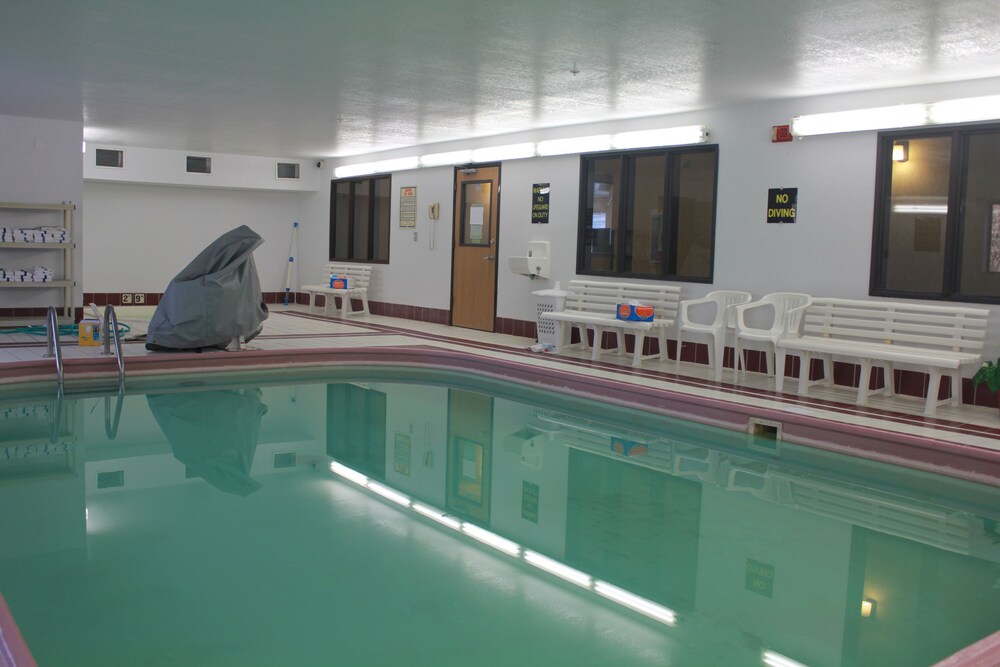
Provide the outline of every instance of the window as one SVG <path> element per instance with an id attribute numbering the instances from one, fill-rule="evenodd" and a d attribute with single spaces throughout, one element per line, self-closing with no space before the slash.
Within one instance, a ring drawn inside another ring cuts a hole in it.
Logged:
<path id="1" fill-rule="evenodd" d="M 872 295 L 999 303 L 1000 299 L 1000 126 L 992 125 L 891 132 L 879 134 L 871 288 Z"/>
<path id="2" fill-rule="evenodd" d="M 583 156 L 581 164 L 581 215 L 578 242 L 577 272 L 581 274 L 629 276 L 640 278 L 679 279 L 696 282 L 712 282 L 717 167 L 717 146 L 687 147 L 654 151 L 640 151 Z"/>
<path id="3" fill-rule="evenodd" d="M 349 260 L 388 263 L 389 256 L 390 203 L 390 176 L 331 181 L 330 230 L 330 240 L 329 259 L 334 260 Z"/>

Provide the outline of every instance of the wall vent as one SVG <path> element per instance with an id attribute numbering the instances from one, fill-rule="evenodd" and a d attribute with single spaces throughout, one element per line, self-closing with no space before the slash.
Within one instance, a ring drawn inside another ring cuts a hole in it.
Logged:
<path id="1" fill-rule="evenodd" d="M 282 180 L 286 179 L 293 180 L 298 180 L 300 177 L 300 167 L 299 163 L 293 163 L 277 162 L 277 178 Z"/>
<path id="2" fill-rule="evenodd" d="M 118 471 L 98 472 L 97 477 L 97 489 L 124 487 L 124 473 L 123 469 Z"/>
<path id="3" fill-rule="evenodd" d="M 123 168 L 124 164 L 124 150 L 106 149 L 97 148 L 95 152 L 95 165 L 98 167 L 119 168 Z"/>
<path id="4" fill-rule="evenodd" d="M 186 161 L 186 171 L 189 173 L 196 173 L 211 174 L 211 157 L 187 156 Z"/>
<path id="5" fill-rule="evenodd" d="M 274 453 L 274 461 L 273 465 L 275 469 L 284 468 L 292 468 L 296 466 L 296 452 L 286 452 L 284 453 Z"/>

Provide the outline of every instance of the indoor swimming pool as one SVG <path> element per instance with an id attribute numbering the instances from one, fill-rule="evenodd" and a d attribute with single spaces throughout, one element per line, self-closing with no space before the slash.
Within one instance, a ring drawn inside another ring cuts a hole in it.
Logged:
<path id="1" fill-rule="evenodd" d="M 473 375 L 412 368 L 356 367 L 130 378 L 128 392 L 87 390 L 56 397 L 50 387 L 4 387 L 0 397 L 0 591 L 39 666 L 466 665 L 929 666 L 1000 629 L 1000 487 L 782 442 L 771 427 L 740 432 Z"/>

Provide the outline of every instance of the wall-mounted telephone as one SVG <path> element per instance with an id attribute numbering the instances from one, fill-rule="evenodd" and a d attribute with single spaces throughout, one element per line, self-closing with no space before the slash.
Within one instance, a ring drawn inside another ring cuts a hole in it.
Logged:
<path id="1" fill-rule="evenodd" d="M 439 203 L 434 203 L 429 206 L 428 211 L 428 216 L 430 220 L 438 220 L 440 215 L 440 207 Z"/>

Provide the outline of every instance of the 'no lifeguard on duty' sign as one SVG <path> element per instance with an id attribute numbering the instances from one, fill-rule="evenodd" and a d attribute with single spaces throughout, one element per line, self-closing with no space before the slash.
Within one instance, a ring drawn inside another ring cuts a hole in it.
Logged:
<path id="1" fill-rule="evenodd" d="M 792 223 L 796 222 L 797 205 L 797 188 L 774 188 L 768 190 L 767 223 Z"/>

